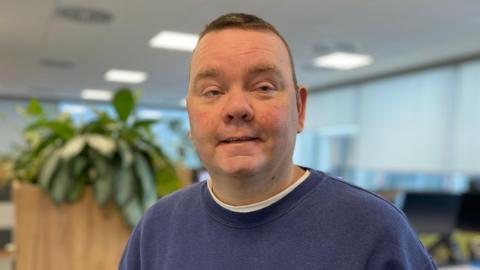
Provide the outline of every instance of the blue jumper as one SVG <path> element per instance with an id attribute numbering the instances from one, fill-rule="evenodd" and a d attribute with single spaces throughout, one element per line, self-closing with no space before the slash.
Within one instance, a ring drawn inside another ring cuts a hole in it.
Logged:
<path id="1" fill-rule="evenodd" d="M 362 269 L 417 270 L 436 269 L 430 257 L 409 225 L 403 213 L 388 202 L 372 193 L 318 171 L 310 169 L 311 174 L 303 183 L 279 201 L 263 209 L 248 213 L 238 213 L 227 210 L 216 203 L 209 193 L 206 182 L 198 183 L 161 199 L 149 209 L 133 232 L 120 263 L 120 270 L 200 269 L 204 270 L 251 269 L 288 270 L 296 269 L 353 270 Z"/>

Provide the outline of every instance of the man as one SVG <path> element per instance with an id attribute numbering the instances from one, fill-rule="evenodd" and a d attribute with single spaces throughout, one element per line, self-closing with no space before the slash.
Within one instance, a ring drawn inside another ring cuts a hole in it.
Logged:
<path id="1" fill-rule="evenodd" d="M 286 42 L 273 26 L 255 16 L 244 14 L 227 14 L 211 22 L 202 33 L 191 60 L 187 107 L 191 128 L 191 137 L 201 158 L 211 177 L 207 183 L 199 183 L 162 199 L 150 208 L 133 232 L 120 265 L 120 269 L 326 269 L 435 269 L 434 264 L 409 226 L 403 214 L 387 202 L 369 192 L 315 170 L 294 165 L 292 159 L 296 135 L 303 130 L 307 90 L 297 85 L 290 51 Z"/>

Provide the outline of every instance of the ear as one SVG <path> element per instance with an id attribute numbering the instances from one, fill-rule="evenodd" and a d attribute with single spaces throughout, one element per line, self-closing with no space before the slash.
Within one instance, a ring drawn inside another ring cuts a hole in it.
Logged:
<path id="1" fill-rule="evenodd" d="M 298 90 L 297 91 L 297 99 L 296 97 L 297 107 L 298 120 L 297 129 L 297 133 L 299 133 L 303 130 L 304 126 L 305 114 L 306 110 L 307 94 L 307 89 L 303 86 L 299 86 Z"/>

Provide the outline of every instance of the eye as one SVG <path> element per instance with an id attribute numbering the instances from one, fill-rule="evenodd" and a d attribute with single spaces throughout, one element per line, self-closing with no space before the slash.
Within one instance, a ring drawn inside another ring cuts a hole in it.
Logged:
<path id="1" fill-rule="evenodd" d="M 263 84 L 259 84 L 255 89 L 257 91 L 261 93 L 268 93 L 275 90 L 275 88 L 272 84 L 268 83 L 261 83 Z"/>
<path id="2" fill-rule="evenodd" d="M 207 89 L 203 91 L 203 95 L 207 97 L 215 97 L 221 95 L 222 93 L 219 89 L 215 89 L 211 88 L 213 89 Z"/>

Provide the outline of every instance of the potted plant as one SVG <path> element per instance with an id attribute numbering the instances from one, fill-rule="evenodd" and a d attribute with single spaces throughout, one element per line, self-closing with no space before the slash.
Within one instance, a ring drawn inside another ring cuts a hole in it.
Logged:
<path id="1" fill-rule="evenodd" d="M 77 205 L 85 205 L 86 215 L 97 222 L 99 218 L 90 216 L 96 213 L 107 220 L 115 219 L 110 212 L 118 209 L 125 224 L 118 225 L 124 227 L 121 242 L 125 241 L 130 229 L 138 222 L 143 212 L 160 197 L 181 187 L 180 181 L 176 177 L 174 166 L 155 142 L 149 127 L 157 121 L 151 120 L 136 120 L 133 114 L 136 106 L 135 96 L 126 88 L 117 90 L 112 101 L 115 116 L 111 116 L 104 112 L 96 112 L 96 119 L 77 126 L 69 115 L 63 115 L 49 119 L 38 101 L 32 100 L 26 110 L 27 114 L 34 117 L 34 122 L 26 128 L 24 134 L 26 145 L 18 154 L 14 161 L 13 174 L 14 178 L 29 185 L 15 183 L 14 194 L 17 221 L 24 222 L 16 225 L 16 239 L 24 239 L 26 235 L 19 235 L 18 228 L 28 223 L 33 223 L 32 216 L 41 218 L 41 214 L 35 213 L 27 217 L 25 215 L 32 212 L 18 207 L 23 205 L 30 209 L 36 206 L 37 202 L 26 203 L 18 200 L 23 198 L 30 199 L 37 196 L 32 193 L 23 193 L 17 190 L 22 185 L 44 190 L 43 197 L 47 197 L 49 202 L 44 198 L 42 203 L 50 205 L 44 207 L 60 213 L 67 208 L 76 209 Z M 83 224 L 85 228 L 79 228 L 71 234 L 76 234 L 78 230 L 86 230 L 88 240 L 97 233 L 99 238 L 109 233 L 109 229 L 101 229 L 105 232 L 95 232 L 92 224 L 84 223 L 77 214 L 64 214 L 70 218 L 58 218 L 60 226 L 71 222 Z M 21 268 L 22 243 L 17 242 L 17 267 Z M 95 210 L 91 210 L 92 202 L 83 202 L 90 197 L 95 200 Z M 64 269 L 55 267 L 50 262 L 44 264 L 46 269 Z M 114 260 L 118 260 L 118 253 L 124 248 L 122 243 L 114 255 Z M 41 255 L 27 255 L 31 261 Z M 32 231 L 31 224 L 29 224 L 23 232 Z M 66 264 L 70 264 L 69 269 L 77 269 L 67 259 Z M 78 269 L 91 269 L 92 265 L 78 267 Z M 58 264 L 58 250 L 54 252 Z M 71 250 L 80 250 L 74 244 Z M 105 260 L 100 256 L 98 264 Z M 39 269 L 38 259 L 34 266 Z M 94 249 L 89 242 L 88 249 Z M 72 260 L 77 255 L 70 254 Z M 51 215 L 49 220 L 56 220 Z M 62 238 L 54 241 L 62 242 Z M 113 240 L 105 238 L 106 242 Z M 96 223 L 95 227 L 102 227 Z"/>

